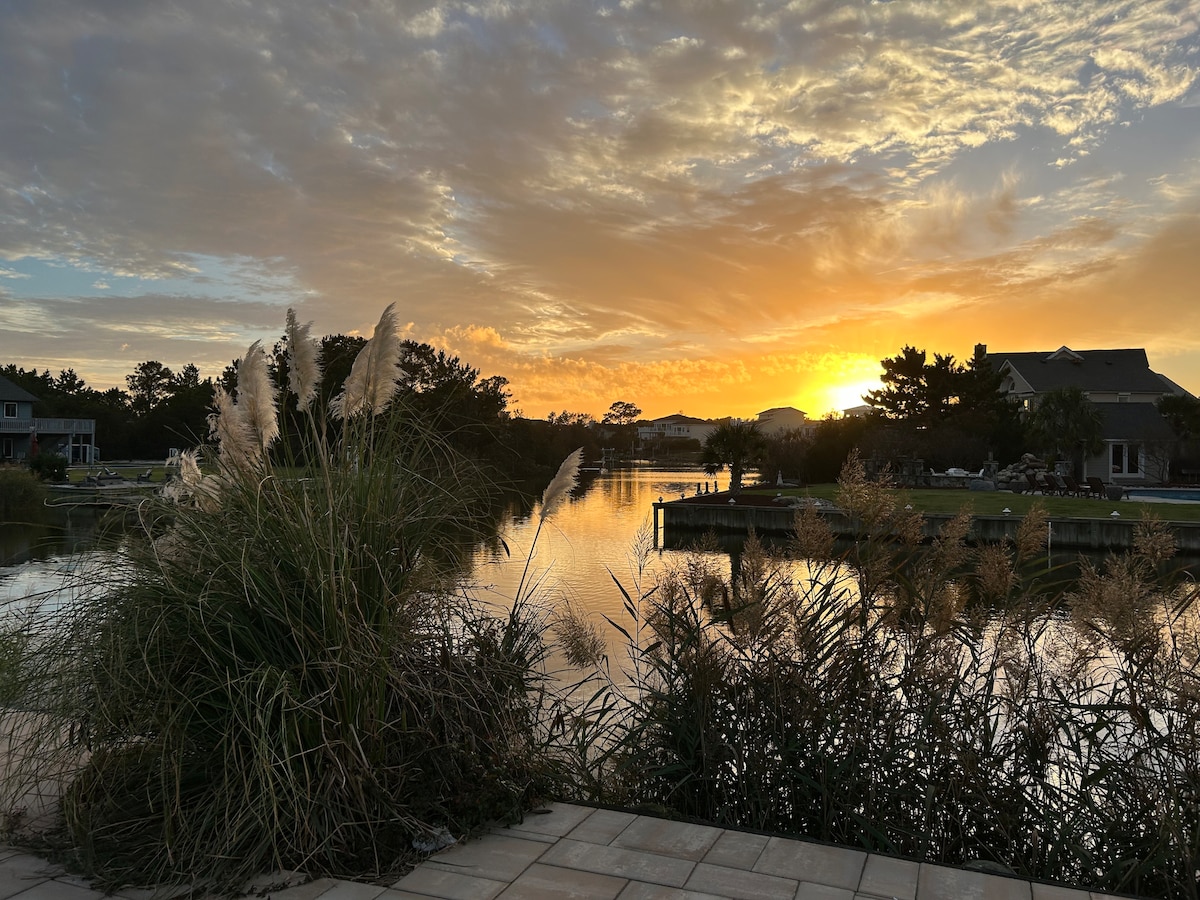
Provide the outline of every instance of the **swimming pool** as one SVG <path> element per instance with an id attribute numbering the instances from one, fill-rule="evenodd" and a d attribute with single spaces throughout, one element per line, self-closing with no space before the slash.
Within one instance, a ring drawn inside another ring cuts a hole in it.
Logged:
<path id="1" fill-rule="evenodd" d="M 1156 499 L 1163 500 L 1170 500 L 1186 502 L 1200 502 L 1200 488 L 1128 488 L 1126 494 L 1131 499 L 1152 500 Z"/>

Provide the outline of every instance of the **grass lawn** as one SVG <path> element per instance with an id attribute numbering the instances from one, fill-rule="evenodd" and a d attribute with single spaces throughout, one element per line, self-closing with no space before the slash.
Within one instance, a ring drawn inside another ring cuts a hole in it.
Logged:
<path id="1" fill-rule="evenodd" d="M 907 503 L 923 513 L 956 513 L 965 507 L 977 515 L 1002 515 L 1005 508 L 1009 508 L 1013 516 L 1023 516 L 1035 503 L 1041 505 L 1050 517 L 1108 518 L 1115 509 L 1124 518 L 1139 519 L 1147 512 L 1165 521 L 1200 522 L 1200 503 L 1161 503 L 1124 500 L 1119 501 L 992 492 L 972 492 L 965 489 L 897 489 Z M 807 496 L 836 501 L 837 484 L 821 484 L 799 489 L 766 488 L 771 494 L 782 492 L 785 496 Z"/>

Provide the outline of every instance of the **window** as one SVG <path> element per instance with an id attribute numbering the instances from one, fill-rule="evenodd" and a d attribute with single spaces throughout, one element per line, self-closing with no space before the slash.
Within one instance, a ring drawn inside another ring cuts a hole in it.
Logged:
<path id="1" fill-rule="evenodd" d="M 1111 471 L 1112 475 L 1129 476 L 1139 476 L 1142 472 L 1142 445 L 1135 443 L 1111 445 Z"/>
<path id="2" fill-rule="evenodd" d="M 18 414 L 18 407 L 16 402 L 4 402 L 3 413 L 3 418 L 17 418 Z"/>

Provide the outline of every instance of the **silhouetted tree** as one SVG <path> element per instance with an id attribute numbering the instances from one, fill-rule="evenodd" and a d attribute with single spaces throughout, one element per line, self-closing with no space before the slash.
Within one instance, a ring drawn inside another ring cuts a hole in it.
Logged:
<path id="1" fill-rule="evenodd" d="M 1041 394 L 1027 418 L 1028 433 L 1040 449 L 1061 456 L 1069 454 L 1076 473 L 1082 471 L 1083 458 L 1100 452 L 1103 447 L 1103 417 L 1100 411 L 1087 397 L 1083 390 L 1077 387 L 1065 387 Z"/>
<path id="2" fill-rule="evenodd" d="M 733 495 L 740 493 L 744 474 L 748 468 L 758 465 L 766 448 L 765 437 L 755 423 L 737 423 L 729 421 L 721 423 L 705 439 L 702 452 L 702 460 L 706 473 L 714 474 L 728 465 L 730 475 L 729 490 Z"/>

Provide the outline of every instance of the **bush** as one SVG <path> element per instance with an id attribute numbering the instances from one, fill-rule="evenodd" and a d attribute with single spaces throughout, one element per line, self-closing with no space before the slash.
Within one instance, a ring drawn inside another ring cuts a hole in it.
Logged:
<path id="1" fill-rule="evenodd" d="M 460 556 L 479 533 L 482 483 L 461 459 L 405 415 L 375 416 L 388 402 L 394 320 L 386 314 L 337 404 L 339 419 L 310 414 L 303 478 L 279 476 L 265 453 L 278 430 L 273 389 L 256 346 L 240 364 L 237 402 L 219 392 L 213 432 L 220 438 L 218 473 L 203 476 L 188 455 L 170 499 L 141 509 L 143 536 L 128 547 L 128 563 L 98 595 L 83 597 L 37 635 L 25 660 L 23 706 L 36 711 L 9 728 L 27 750 L 26 780 L 8 779 L 10 799 L 57 766 L 65 782 L 62 816 L 79 865 L 103 884 L 198 882 L 233 889 L 253 874 L 281 869 L 359 876 L 397 871 L 418 847 L 463 835 L 489 819 L 514 817 L 545 792 L 554 773 L 542 749 L 539 624 L 522 603 L 503 614 L 482 608 L 458 591 Z M 290 352 L 303 355 L 307 334 L 289 323 Z M 89 754 L 71 739 L 83 731 Z"/>
<path id="2" fill-rule="evenodd" d="M 68 462 L 66 458 L 60 455 L 51 453 L 41 453 L 29 459 L 29 469 L 43 481 L 53 483 L 63 483 L 67 481 L 67 468 Z"/>
<path id="3" fill-rule="evenodd" d="M 866 480 L 853 459 L 844 474 L 839 502 L 859 523 L 859 539 L 842 555 L 816 512 L 799 515 L 795 559 L 774 559 L 750 540 L 734 578 L 721 577 L 706 556 L 694 557 L 627 606 L 633 668 L 607 679 L 589 707 L 587 753 L 575 753 L 595 800 L 644 806 L 721 825 L 797 835 L 952 865 L 980 859 L 1000 864 L 1021 875 L 1152 897 L 1196 897 L 1200 850 L 1200 704 L 1196 703 L 1200 646 L 1194 582 L 1175 585 L 1159 576 L 1172 550 L 1168 531 L 1144 522 L 1136 552 L 1111 559 L 1105 571 L 1086 569 L 1072 597 L 1046 598 L 1036 584 L 1044 572 L 1045 521 L 1032 514 L 1015 543 L 974 548 L 966 544 L 968 517 L 954 521 L 932 544 L 921 544 L 898 495 Z"/>
<path id="4" fill-rule="evenodd" d="M 0 516 L 7 521 L 18 515 L 27 515 L 43 507 L 47 492 L 37 476 L 23 466 L 0 465 Z"/>

